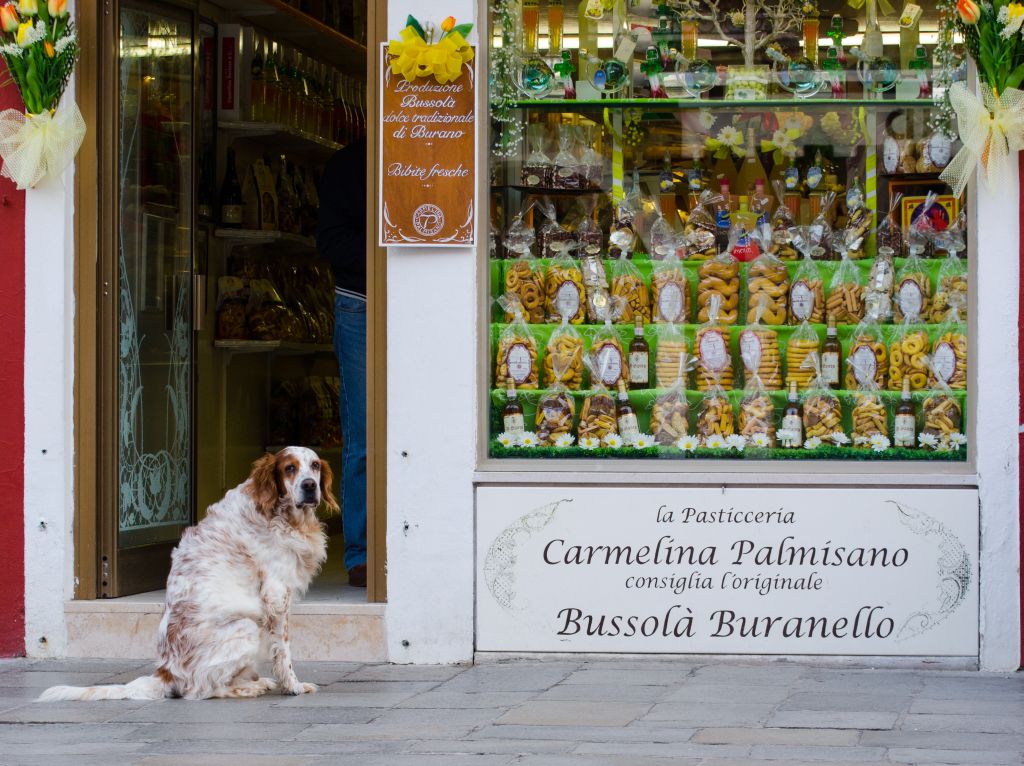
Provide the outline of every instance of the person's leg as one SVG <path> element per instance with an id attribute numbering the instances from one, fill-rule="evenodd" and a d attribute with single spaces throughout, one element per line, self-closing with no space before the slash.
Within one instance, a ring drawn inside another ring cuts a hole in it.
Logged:
<path id="1" fill-rule="evenodd" d="M 335 298 L 335 324 L 334 345 L 340 372 L 340 405 L 342 440 L 341 492 L 342 518 L 345 545 L 344 564 L 347 570 L 366 563 L 366 311 L 366 302 L 336 293 Z"/>

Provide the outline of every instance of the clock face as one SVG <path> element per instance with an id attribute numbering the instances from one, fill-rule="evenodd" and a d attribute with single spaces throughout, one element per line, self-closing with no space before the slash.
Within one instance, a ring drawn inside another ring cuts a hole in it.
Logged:
<path id="1" fill-rule="evenodd" d="M 884 168 L 887 173 L 895 173 L 899 164 L 900 148 L 896 139 L 891 136 L 886 136 L 883 142 L 883 162 Z"/>
<path id="2" fill-rule="evenodd" d="M 949 163 L 951 156 L 951 140 L 946 136 L 938 132 L 932 134 L 926 143 L 925 151 L 932 164 L 938 168 L 943 168 Z"/>

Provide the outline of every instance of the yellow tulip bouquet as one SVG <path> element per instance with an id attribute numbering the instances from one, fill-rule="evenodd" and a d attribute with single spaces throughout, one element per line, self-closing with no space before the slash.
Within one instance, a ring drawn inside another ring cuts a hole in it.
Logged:
<path id="1" fill-rule="evenodd" d="M 434 43 L 435 29 L 429 23 L 425 29 L 411 14 L 407 19 L 407 24 L 400 34 L 401 39 L 389 41 L 389 52 L 392 70 L 409 81 L 433 76 L 441 85 L 454 81 L 461 75 L 463 64 L 473 59 L 475 53 L 465 38 L 472 29 L 472 24 L 456 24 L 455 17 L 449 16 L 440 25 L 441 36 Z"/>
<path id="2" fill-rule="evenodd" d="M 0 154 L 4 161 L 2 174 L 15 181 L 19 189 L 35 186 L 48 174 L 58 174 L 70 163 L 81 144 L 85 130 L 84 121 L 76 104 L 63 105 L 61 100 L 76 62 L 79 50 L 77 38 L 65 0 L 20 0 L 0 5 L 0 52 L 9 73 L 7 84 L 13 82 L 18 89 L 25 106 L 25 112 L 10 109 L 0 113 Z"/>

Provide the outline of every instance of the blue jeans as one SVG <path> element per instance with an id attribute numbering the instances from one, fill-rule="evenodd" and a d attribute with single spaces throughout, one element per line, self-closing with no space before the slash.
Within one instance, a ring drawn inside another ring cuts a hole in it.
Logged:
<path id="1" fill-rule="evenodd" d="M 342 521 L 345 541 L 344 564 L 347 570 L 367 562 L 366 528 L 366 301 L 335 293 L 334 347 L 340 370 L 340 407 L 342 440 L 341 493 Z"/>

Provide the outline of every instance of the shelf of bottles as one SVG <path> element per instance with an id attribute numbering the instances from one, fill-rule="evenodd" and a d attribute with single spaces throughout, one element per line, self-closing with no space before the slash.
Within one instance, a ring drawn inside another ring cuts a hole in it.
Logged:
<path id="1" fill-rule="evenodd" d="M 619 0 L 492 2 L 491 98 L 490 387 L 489 451 L 493 458 L 569 458 L 961 461 L 967 458 L 968 261 L 966 199 L 954 197 L 939 176 L 959 146 L 940 95 L 964 73 L 963 54 L 951 27 L 933 6 L 908 6 L 900 17 L 883 18 L 873 0 L 857 11 L 841 4 L 682 1 L 635 5 Z"/>

